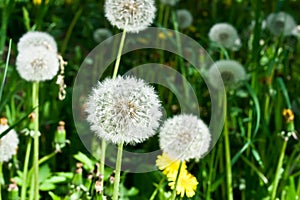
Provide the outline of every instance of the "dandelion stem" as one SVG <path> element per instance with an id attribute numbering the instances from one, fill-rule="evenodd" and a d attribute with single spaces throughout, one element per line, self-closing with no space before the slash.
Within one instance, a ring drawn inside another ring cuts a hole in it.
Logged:
<path id="1" fill-rule="evenodd" d="M 29 137 L 27 144 L 25 157 L 23 171 L 22 185 L 21 194 L 21 200 L 26 200 L 26 196 L 27 182 L 28 165 L 30 156 L 30 152 L 32 144 L 32 139 L 33 138 Z"/>
<path id="2" fill-rule="evenodd" d="M 103 138 L 102 140 L 101 151 L 100 166 L 100 174 L 104 176 L 103 177 L 101 180 L 101 184 L 104 190 L 104 180 L 105 166 L 105 160 L 106 148 L 107 144 L 106 146 L 106 142 Z M 103 197 L 104 191 L 102 193 L 102 199 Z"/>
<path id="3" fill-rule="evenodd" d="M 4 163 L 0 162 L 0 200 L 2 200 L 2 186 L 4 183 L 3 171 L 2 170 L 3 164 Z"/>
<path id="4" fill-rule="evenodd" d="M 284 141 L 281 151 L 280 157 L 278 163 L 275 175 L 274 183 L 272 191 L 271 200 L 274 200 L 276 198 L 276 194 L 278 185 L 281 175 L 281 169 L 283 164 L 283 160 L 285 155 L 285 151 L 287 146 L 288 139 L 286 138 L 285 137 Z"/>
<path id="5" fill-rule="evenodd" d="M 230 148 L 229 133 L 228 129 L 227 108 L 227 104 L 225 107 L 225 115 L 224 130 L 224 134 L 225 152 L 225 157 L 226 167 L 227 185 L 227 194 L 228 200 L 233 200 L 232 182 L 232 174 L 231 165 Z"/>
<path id="6" fill-rule="evenodd" d="M 119 142 L 118 149 L 116 165 L 115 179 L 114 186 L 113 200 L 118 200 L 119 190 L 120 177 L 121 169 L 122 158 L 123 146 L 123 142 L 121 142 L 120 144 Z"/>
<path id="7" fill-rule="evenodd" d="M 126 30 L 123 30 L 123 31 L 119 47 L 117 57 L 116 63 L 115 64 L 112 78 L 115 78 L 117 76 L 120 62 L 123 48 L 125 40 L 126 32 Z"/>
<path id="8" fill-rule="evenodd" d="M 176 199 L 177 187 L 180 174 L 181 170 L 182 162 L 181 160 L 180 162 L 176 178 L 175 183 L 174 189 L 172 193 L 171 199 L 174 200 Z"/>
<path id="9" fill-rule="evenodd" d="M 37 107 L 39 103 L 39 82 L 34 82 L 33 85 L 33 98 L 32 96 L 33 102 L 33 107 L 37 109 L 34 110 L 34 156 L 33 160 L 34 174 L 34 199 L 37 200 L 39 199 L 39 156 L 39 108 Z"/>

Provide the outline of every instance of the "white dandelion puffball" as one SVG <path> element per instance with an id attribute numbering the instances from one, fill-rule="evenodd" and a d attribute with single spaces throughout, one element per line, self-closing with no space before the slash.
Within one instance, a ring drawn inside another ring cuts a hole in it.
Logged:
<path id="1" fill-rule="evenodd" d="M 180 0 L 160 0 L 161 3 L 165 5 L 173 6 L 177 4 L 179 1 Z"/>
<path id="2" fill-rule="evenodd" d="M 300 25 L 298 25 L 293 29 L 292 34 L 293 35 L 296 37 L 300 37 Z"/>
<path id="3" fill-rule="evenodd" d="M 19 52 L 26 50 L 28 47 L 35 46 L 35 47 L 42 46 L 56 53 L 57 51 L 57 46 L 56 42 L 52 36 L 45 32 L 33 31 L 29 31 L 31 32 L 28 32 L 21 37 L 17 45 L 17 48 Z"/>
<path id="4" fill-rule="evenodd" d="M 266 20 L 266 26 L 272 34 L 276 36 L 280 36 L 281 34 L 284 36 L 291 35 L 295 27 L 297 26 L 295 21 L 293 17 L 290 15 L 284 12 L 279 12 L 277 13 L 273 13 L 269 14 Z"/>
<path id="5" fill-rule="evenodd" d="M 226 48 L 231 49 L 236 47 L 236 43 L 239 39 L 238 33 L 237 32 L 235 28 L 231 25 L 227 23 L 218 23 L 211 27 L 211 28 L 208 35 L 209 35 L 210 40 L 219 44 L 225 47 Z"/>
<path id="6" fill-rule="evenodd" d="M 18 137 L 16 132 L 12 129 L 4 136 L 0 138 L 0 163 L 9 161 L 12 157 L 12 156 L 16 154 L 19 141 Z M 7 129 L 10 127 L 7 125 L 0 124 L 0 135 Z"/>
<path id="7" fill-rule="evenodd" d="M 193 21 L 193 17 L 192 15 L 188 10 L 184 9 L 179 9 L 181 10 L 177 10 L 176 12 L 178 23 L 179 28 L 182 28 L 183 29 L 188 27 L 191 26 L 191 25 Z"/>
<path id="8" fill-rule="evenodd" d="M 93 37 L 96 42 L 100 43 L 108 38 L 112 36 L 112 34 L 110 30 L 105 28 L 99 28 L 95 30 L 93 34 Z"/>
<path id="9" fill-rule="evenodd" d="M 211 85 L 215 88 L 217 89 L 222 86 L 220 85 L 223 83 L 218 82 L 218 80 L 222 81 L 226 88 L 231 89 L 232 89 L 238 86 L 239 81 L 245 80 L 246 78 L 246 72 L 244 68 L 241 64 L 236 61 L 232 60 L 220 60 L 216 62 L 209 68 L 208 73 L 208 80 Z M 217 77 L 221 76 L 222 80 L 221 80 Z"/>
<path id="10" fill-rule="evenodd" d="M 22 51 L 20 51 L 17 57 L 16 62 L 17 70 L 20 76 L 27 81 L 41 81 L 50 80 L 54 78 L 54 77 L 57 73 L 59 69 L 59 63 L 58 59 L 57 54 L 53 52 L 46 49 L 45 47 L 40 46 L 38 47 L 29 47 L 26 49 Z"/>
<path id="11" fill-rule="evenodd" d="M 117 27 L 119 29 L 125 30 L 128 32 L 137 33 L 147 28 L 153 21 L 155 17 L 156 8 L 153 0 L 105 0 L 105 15 L 112 25 Z"/>
<path id="12" fill-rule="evenodd" d="M 159 143 L 162 150 L 174 159 L 179 159 L 183 161 L 187 161 L 190 159 L 198 159 L 203 157 L 205 153 L 207 153 L 209 149 L 211 140 L 211 135 L 209 130 L 205 123 L 195 115 L 181 114 L 166 120 L 163 125 L 160 129 L 159 138 Z"/>
<path id="13" fill-rule="evenodd" d="M 87 120 L 91 126 L 91 130 L 99 137 L 116 144 L 123 142 L 133 144 L 142 142 L 155 134 L 155 130 L 158 128 L 160 119 L 162 115 L 160 102 L 157 95 L 154 90 L 154 88 L 146 84 L 143 80 L 130 77 L 123 77 L 119 76 L 114 79 L 106 79 L 98 84 L 92 91 L 86 103 Z"/>

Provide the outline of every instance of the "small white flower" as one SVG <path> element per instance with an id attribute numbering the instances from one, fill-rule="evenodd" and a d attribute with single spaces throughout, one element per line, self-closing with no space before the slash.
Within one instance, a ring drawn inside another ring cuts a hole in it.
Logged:
<path id="1" fill-rule="evenodd" d="M 211 28 L 208 35 L 209 35 L 210 40 L 219 44 L 229 49 L 235 49 L 236 47 L 236 43 L 239 39 L 238 33 L 237 32 L 235 28 L 231 25 L 227 23 L 217 23 Z"/>
<path id="2" fill-rule="evenodd" d="M 95 30 L 93 34 L 93 37 L 96 42 L 100 43 L 108 38 L 112 36 L 112 34 L 110 30 L 105 28 L 99 28 Z"/>
<path id="3" fill-rule="evenodd" d="M 173 6 L 177 4 L 180 0 L 160 0 L 161 3 L 165 5 L 168 5 Z"/>
<path id="4" fill-rule="evenodd" d="M 205 123 L 195 115 L 182 114 L 166 120 L 160 130 L 159 137 L 159 141 L 161 149 L 171 157 L 174 159 L 179 159 L 183 161 L 187 161 L 190 159 L 199 159 L 203 157 L 205 153 L 207 153 L 209 149 L 211 140 L 211 135 L 209 130 Z"/>
<path id="5" fill-rule="evenodd" d="M 26 50 L 28 47 L 35 46 L 43 46 L 48 49 L 56 53 L 57 51 L 57 45 L 53 37 L 47 33 L 45 32 L 33 31 L 29 31 L 31 32 L 28 32 L 21 37 L 17 45 L 17 48 L 19 52 Z"/>
<path id="6" fill-rule="evenodd" d="M 129 32 L 137 33 L 147 28 L 153 21 L 155 17 L 156 8 L 153 0 L 105 0 L 105 15 L 112 25 L 120 29 L 125 30 Z"/>
<path id="7" fill-rule="evenodd" d="M 246 73 L 244 68 L 241 64 L 236 61 L 232 60 L 220 60 L 216 62 L 209 68 L 208 73 L 208 79 L 210 84 L 215 88 L 220 88 L 222 84 L 217 80 L 223 81 L 224 86 L 230 89 L 234 88 L 238 86 L 238 82 L 246 79 Z M 218 79 L 219 75 L 221 76 L 222 80 Z"/>
<path id="8" fill-rule="evenodd" d="M 155 92 L 153 87 L 147 85 L 143 80 L 130 77 L 123 77 L 119 76 L 114 79 L 106 79 L 95 87 L 88 98 L 86 105 L 87 119 L 91 126 L 91 129 L 97 136 L 113 143 L 119 143 L 124 142 L 133 144 L 142 142 L 155 134 L 155 130 L 158 128 L 160 119 L 162 115 L 160 102 Z"/>
<path id="9" fill-rule="evenodd" d="M 183 28 L 182 29 L 189 27 L 192 23 L 193 21 L 193 17 L 192 15 L 188 10 L 184 9 L 179 9 L 181 10 L 177 10 L 176 12 L 178 23 L 179 28 Z"/>
<path id="10" fill-rule="evenodd" d="M 12 129 L 4 136 L 0 139 L 0 163 L 9 161 L 12 157 L 14 155 L 17 153 L 17 149 L 19 141 L 16 131 Z M 0 124 L 0 135 L 7 129 L 10 127 L 8 125 Z"/>
<path id="11" fill-rule="evenodd" d="M 52 51 L 49 50 L 42 46 L 31 46 L 19 52 L 16 61 L 17 70 L 20 76 L 27 81 L 40 81 L 51 80 L 57 74 L 59 67 L 59 63 L 58 59 L 57 54 Z"/>
<path id="12" fill-rule="evenodd" d="M 266 26 L 273 35 L 278 36 L 282 35 L 285 36 L 291 35 L 296 25 L 294 18 L 290 15 L 284 12 L 280 12 L 276 13 L 273 13 L 269 14 L 266 20 Z"/>

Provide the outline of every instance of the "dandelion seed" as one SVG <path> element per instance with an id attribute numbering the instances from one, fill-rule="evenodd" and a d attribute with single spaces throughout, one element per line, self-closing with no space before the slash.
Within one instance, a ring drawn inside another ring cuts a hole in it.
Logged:
<path id="1" fill-rule="evenodd" d="M 223 84 L 217 80 L 221 81 L 218 77 L 220 73 L 224 85 L 229 89 L 233 89 L 237 87 L 239 82 L 246 79 L 246 73 L 244 68 L 241 64 L 236 61 L 232 60 L 219 60 L 212 65 L 208 71 L 208 78 L 209 82 L 213 87 L 217 89 L 218 88 Z"/>
<path id="2" fill-rule="evenodd" d="M 210 144 L 211 140 L 211 136 L 208 128 L 203 121 L 197 118 L 197 116 L 185 114 L 174 116 L 174 117 L 166 120 L 160 130 L 159 137 L 159 141 L 161 149 L 166 153 L 173 159 L 178 159 L 182 161 L 186 161 L 190 159 L 197 159 L 202 158 L 209 149 Z"/>
<path id="3" fill-rule="evenodd" d="M 52 52 L 41 46 L 31 46 L 23 50 L 18 54 L 16 62 L 17 70 L 20 76 L 27 81 L 44 81 L 53 79 L 54 77 L 58 72 L 59 67 L 59 63 L 58 58 L 56 53 Z"/>
<path id="4" fill-rule="evenodd" d="M 17 149 L 19 141 L 16 131 L 12 129 L 7 134 L 0 138 L 0 163 L 9 161 L 12 157 L 14 155 L 17 153 Z M 0 135 L 6 130 L 9 128 L 8 124 L 7 123 L 7 119 L 5 118 L 0 118 Z"/>
<path id="5" fill-rule="evenodd" d="M 225 47 L 226 48 L 236 50 L 237 44 L 238 40 L 239 42 L 239 37 L 237 32 L 235 28 L 231 25 L 227 23 L 217 23 L 219 24 L 215 24 L 210 30 L 208 35 L 209 35 L 210 40 L 219 44 Z"/>
<path id="6" fill-rule="evenodd" d="M 158 128 L 160 119 L 162 115 L 160 102 L 155 92 L 153 87 L 147 85 L 143 80 L 130 77 L 123 77 L 119 76 L 114 79 L 107 79 L 97 85 L 93 90 L 88 98 L 86 106 L 87 120 L 91 126 L 91 130 L 99 137 L 116 144 L 123 142 L 133 144 L 142 142 L 155 134 L 155 130 Z"/>
<path id="7" fill-rule="evenodd" d="M 191 25 L 193 21 L 193 17 L 192 15 L 188 10 L 184 9 L 179 9 L 181 10 L 177 10 L 176 12 L 178 23 L 179 28 L 184 29 L 190 26 L 191 26 Z"/>
<path id="8" fill-rule="evenodd" d="M 28 47 L 38 47 L 42 46 L 49 50 L 55 52 L 53 53 L 57 53 L 57 45 L 53 37 L 47 33 L 43 32 L 35 31 L 31 31 L 26 33 L 20 38 L 20 39 L 17 45 L 17 48 L 19 52 L 25 51 Z"/>
<path id="9" fill-rule="evenodd" d="M 96 42 L 100 43 L 108 38 L 112 36 L 112 34 L 110 30 L 105 28 L 98 28 L 100 29 L 96 29 L 93 34 L 93 37 Z"/>
<path id="10" fill-rule="evenodd" d="M 284 12 L 279 12 L 277 13 L 273 13 L 269 14 L 266 20 L 266 26 L 273 35 L 278 36 L 282 35 L 285 36 L 291 35 L 296 26 L 297 26 L 293 17 L 290 15 Z"/>
<path id="11" fill-rule="evenodd" d="M 147 28 L 153 21 L 155 17 L 156 8 L 153 0 L 105 0 L 105 15 L 112 25 L 117 27 L 119 29 L 125 30 L 129 32 L 137 33 Z"/>

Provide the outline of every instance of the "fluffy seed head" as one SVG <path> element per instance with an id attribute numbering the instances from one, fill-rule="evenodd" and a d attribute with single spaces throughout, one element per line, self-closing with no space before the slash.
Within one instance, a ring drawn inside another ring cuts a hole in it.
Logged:
<path id="1" fill-rule="evenodd" d="M 42 46 L 56 53 L 57 51 L 57 45 L 53 37 L 47 33 L 43 32 L 35 31 L 31 31 L 26 33 L 20 38 L 20 39 L 17 45 L 17 48 L 19 52 L 26 50 L 28 47 L 35 46 Z"/>
<path id="2" fill-rule="evenodd" d="M 284 36 L 291 35 L 296 25 L 294 18 L 290 15 L 284 12 L 279 12 L 277 13 L 273 13 L 269 14 L 266 20 L 266 26 L 272 34 L 276 36 L 280 36 L 281 34 Z"/>
<path id="3" fill-rule="evenodd" d="M 220 73 L 223 83 L 228 89 L 233 89 L 238 86 L 238 82 L 246 79 L 246 73 L 244 68 L 241 64 L 236 61 L 232 60 L 220 60 L 216 62 L 209 68 L 208 73 L 208 79 L 210 84 L 215 88 L 219 88 L 222 83 L 219 82 L 218 75 Z"/>
<path id="4" fill-rule="evenodd" d="M 188 10 L 184 9 L 179 9 L 181 10 L 177 10 L 176 12 L 178 23 L 179 28 L 183 28 L 182 29 L 189 27 L 192 23 L 193 21 L 193 17 L 192 15 Z"/>
<path id="5" fill-rule="evenodd" d="M 146 84 L 143 80 L 130 77 L 123 77 L 119 76 L 114 79 L 106 79 L 98 84 L 92 91 L 86 103 L 87 121 L 91 124 L 91 129 L 97 136 L 113 143 L 118 143 L 122 142 L 134 144 L 142 142 L 155 134 L 155 130 L 158 128 L 160 119 L 162 115 L 160 102 L 154 90 L 154 88 Z"/>
<path id="6" fill-rule="evenodd" d="M 110 30 L 105 28 L 99 28 L 95 30 L 93 34 L 93 37 L 96 42 L 100 43 L 108 38 L 112 36 L 112 34 Z"/>
<path id="7" fill-rule="evenodd" d="M 190 159 L 197 159 L 203 157 L 205 153 L 209 150 L 211 139 L 211 135 L 208 128 L 203 121 L 196 116 L 186 114 L 182 114 L 166 120 L 160 130 L 159 137 L 159 141 L 161 149 L 166 153 L 173 159 L 178 159 L 182 161 L 187 161 Z"/>
<path id="8" fill-rule="evenodd" d="M 19 141 L 17 134 L 14 130 L 10 130 L 7 134 L 0 139 L 0 163 L 9 161 L 12 157 L 12 156 L 16 154 Z M 7 129 L 10 127 L 8 125 L 0 124 L 0 135 Z"/>
<path id="9" fill-rule="evenodd" d="M 42 46 L 30 46 L 25 49 L 19 52 L 16 61 L 17 70 L 21 77 L 27 81 L 40 81 L 51 80 L 57 74 L 59 67 L 59 63 L 58 59 L 57 54 L 52 51 L 49 50 Z"/>
<path id="10" fill-rule="evenodd" d="M 129 32 L 137 33 L 147 28 L 153 21 L 155 17 L 156 8 L 153 0 L 105 0 L 105 15 L 112 25 L 120 29 L 125 30 Z"/>
<path id="11" fill-rule="evenodd" d="M 161 3 L 165 5 L 169 5 L 172 6 L 176 5 L 179 1 L 180 0 L 160 0 Z"/>
<path id="12" fill-rule="evenodd" d="M 218 23 L 211 27 L 208 35 L 209 35 L 210 40 L 219 44 L 229 49 L 234 49 L 234 50 L 238 47 L 236 46 L 239 40 L 240 40 L 237 32 L 235 28 L 231 25 L 227 23 Z"/>

